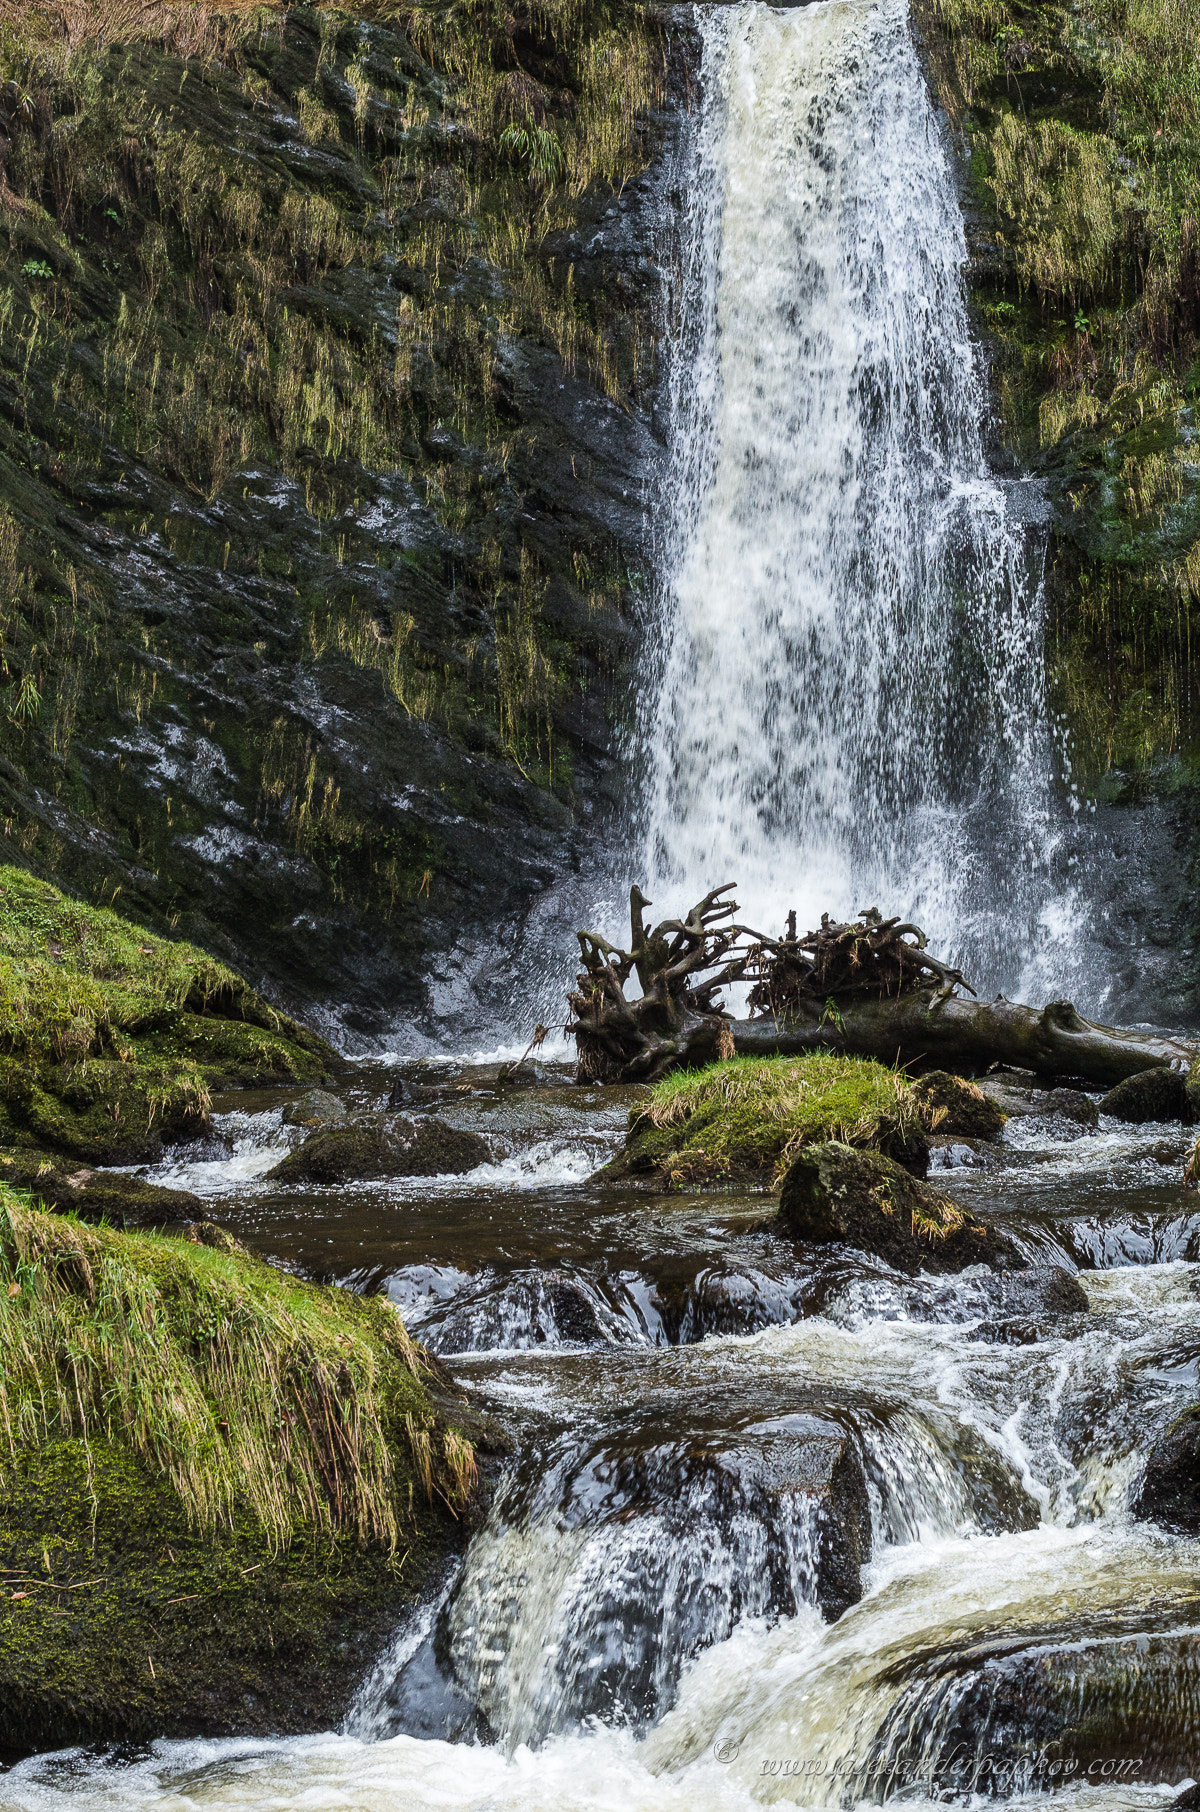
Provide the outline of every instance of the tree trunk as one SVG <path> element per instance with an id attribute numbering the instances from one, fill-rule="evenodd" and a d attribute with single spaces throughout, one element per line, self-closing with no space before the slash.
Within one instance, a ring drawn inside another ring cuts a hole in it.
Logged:
<path id="1" fill-rule="evenodd" d="M 937 1065 L 980 1072 L 997 1063 L 1057 1076 L 1076 1078 L 1107 1088 L 1145 1069 L 1170 1065 L 1190 1067 L 1200 1050 L 1199 1044 L 1098 1025 L 1080 1018 L 1069 1001 L 1052 1002 L 1040 1011 L 999 998 L 988 1004 L 929 987 L 891 998 L 842 999 L 835 1010 L 801 1006 L 783 1022 L 771 1017 L 730 1022 L 736 1053 L 741 1056 L 797 1055 L 818 1047 L 876 1059 L 889 1064 L 928 1061 Z"/>

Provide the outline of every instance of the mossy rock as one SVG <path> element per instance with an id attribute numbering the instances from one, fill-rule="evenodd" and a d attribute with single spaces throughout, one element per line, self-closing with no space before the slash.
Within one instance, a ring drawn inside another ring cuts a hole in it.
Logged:
<path id="1" fill-rule="evenodd" d="M 0 1559 L 9 1602 L 0 1604 L 0 1745 L 27 1750 L 105 1738 L 279 1733 L 337 1726 L 356 1685 L 439 1555 L 454 1539 L 453 1526 L 417 1505 L 412 1550 L 402 1559 L 347 1537 L 301 1536 L 279 1553 L 253 1518 L 239 1514 L 231 1528 L 208 1536 L 192 1527 L 173 1488 L 119 1442 L 64 1440 L 5 1458 L 6 1487 L 0 1507 Z"/>
<path id="2" fill-rule="evenodd" d="M 168 1145 L 208 1130 L 211 1090 L 222 1087 L 319 1081 L 339 1060 L 325 1042 L 267 1004 L 234 972 L 191 945 L 154 937 L 107 910 L 89 907 L 19 870 L 0 867 L 0 1142 L 56 1152 L 91 1165 L 151 1161 Z"/>
<path id="3" fill-rule="evenodd" d="M 955 1272 L 982 1261 L 998 1269 L 1020 1268 L 1023 1262 L 1011 1241 L 880 1152 L 858 1150 L 830 1140 L 799 1152 L 783 1181 L 779 1215 L 780 1226 L 795 1237 L 821 1245 L 834 1244 L 876 1254 L 898 1270 L 913 1276 L 919 1271 Z"/>
<path id="4" fill-rule="evenodd" d="M 927 1073 L 914 1083 L 912 1092 L 924 1110 L 930 1130 L 941 1135 L 957 1135 L 991 1141 L 998 1137 L 1007 1117 L 1001 1107 L 972 1082 L 942 1070 L 935 1070 Z"/>
<path id="5" fill-rule="evenodd" d="M 152 1184 L 122 1171 L 107 1171 L 72 1165 L 51 1154 L 27 1150 L 0 1152 L 0 1181 L 27 1192 L 46 1209 L 75 1213 L 87 1222 L 106 1222 L 117 1226 L 160 1227 L 178 1223 L 204 1222 L 206 1213 L 203 1202 L 191 1192 Z"/>
<path id="6" fill-rule="evenodd" d="M 926 1170 L 929 1151 L 922 1105 L 905 1075 L 873 1061 L 819 1052 L 796 1058 L 737 1058 L 692 1072 L 675 1072 L 653 1087 L 647 1100 L 630 1111 L 625 1150 L 604 1171 L 605 1180 L 644 1182 L 666 1188 L 739 1182 L 772 1184 L 801 1145 L 836 1138 L 858 1147 L 882 1150 L 920 1175 Z"/>
<path id="7" fill-rule="evenodd" d="M 1099 1102 L 1098 1113 L 1132 1124 L 1189 1120 L 1188 1080 L 1184 1073 L 1167 1067 L 1156 1067 L 1123 1079 Z"/>
<path id="8" fill-rule="evenodd" d="M 492 1160 L 486 1141 L 477 1134 L 456 1129 L 437 1119 L 412 1120 L 399 1116 L 387 1116 L 319 1129 L 266 1174 L 269 1180 L 285 1183 L 337 1184 L 358 1180 L 464 1174 Z"/>
<path id="9" fill-rule="evenodd" d="M 309 1284 L 251 1258 L 217 1228 L 197 1225 L 193 1241 L 117 1232 L 42 1213 L 0 1185 L 0 1403 L 7 1435 L 0 1466 L 0 1747 L 33 1748 L 91 1739 L 294 1731 L 333 1725 L 396 1619 L 470 1521 L 477 1488 L 469 1411 L 411 1341 L 389 1303 Z"/>

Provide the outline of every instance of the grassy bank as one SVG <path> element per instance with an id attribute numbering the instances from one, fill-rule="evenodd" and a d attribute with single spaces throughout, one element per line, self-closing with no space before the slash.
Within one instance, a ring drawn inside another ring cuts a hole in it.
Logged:
<path id="1" fill-rule="evenodd" d="M 337 1060 L 324 1042 L 269 1006 L 235 972 L 194 946 L 157 937 L 104 910 L 73 899 L 21 869 L 0 866 L 0 1146 L 34 1147 L 94 1162 L 121 1162 L 152 1154 L 162 1137 L 189 1137 L 206 1125 L 212 1086 L 315 1078 Z"/>
<path id="2" fill-rule="evenodd" d="M 610 1176 L 653 1179 L 668 1187 L 739 1181 L 776 1183 L 802 1146 L 829 1140 L 899 1156 L 923 1144 L 927 1123 L 921 1101 L 906 1075 L 872 1061 L 818 1053 L 799 1058 L 734 1059 L 697 1072 L 674 1072 L 653 1087 L 648 1101 L 631 1111 L 625 1152 L 609 1168 Z"/>
<path id="3" fill-rule="evenodd" d="M 472 1444 L 433 1408 L 430 1372 L 389 1304 L 306 1284 L 241 1255 L 156 1236 L 123 1234 L 40 1213 L 0 1184 L 0 1572 L 0 1743 L 56 1746 L 77 1736 L 280 1728 L 337 1715 L 354 1676 L 449 1539 L 475 1485 Z"/>

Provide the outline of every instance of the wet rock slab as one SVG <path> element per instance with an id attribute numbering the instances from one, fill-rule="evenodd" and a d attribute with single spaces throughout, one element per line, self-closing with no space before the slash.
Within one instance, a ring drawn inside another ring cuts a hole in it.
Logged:
<path id="1" fill-rule="evenodd" d="M 362 1117 L 349 1123 L 321 1126 L 267 1174 L 275 1182 L 330 1184 L 389 1178 L 463 1174 L 490 1161 L 491 1153 L 486 1141 L 477 1134 L 456 1129 L 435 1118 L 416 1120 L 398 1116 Z"/>

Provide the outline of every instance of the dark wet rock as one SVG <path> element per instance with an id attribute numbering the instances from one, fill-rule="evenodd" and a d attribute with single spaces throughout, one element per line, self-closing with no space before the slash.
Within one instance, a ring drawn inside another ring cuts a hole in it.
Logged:
<path id="1" fill-rule="evenodd" d="M 644 1727 L 669 1708 L 686 1665 L 748 1616 L 787 1617 L 808 1603 L 833 1620 L 862 1595 L 861 1570 L 872 1547 L 869 1496 L 857 1442 L 835 1421 L 798 1413 L 716 1432 L 701 1424 L 666 1436 L 649 1427 L 608 1430 L 581 1443 L 574 1435 L 524 1470 L 495 1510 L 486 1543 L 469 1556 L 463 1577 L 430 1637 L 388 1691 L 387 1730 L 451 1737 L 473 1729 L 530 1742 L 593 1717 Z M 537 1616 L 555 1636 L 538 1654 L 539 1677 L 529 1677 L 509 1599 L 520 1578 L 524 1599 L 531 1565 L 538 1568 Z"/>
<path id="2" fill-rule="evenodd" d="M 905 1658 L 888 1669 L 884 1678 L 900 1692 L 874 1742 L 852 1798 L 882 1799 L 881 1785 L 890 1778 L 916 1782 L 939 1798 L 975 1793 L 1004 1800 L 1073 1783 L 1090 1786 L 1170 1783 L 1195 1778 L 1200 1741 L 1200 1601 L 1186 1595 L 1158 1602 L 1149 1594 L 1110 1606 L 1082 1604 L 1058 1621 L 1020 1629 L 1001 1627 Z"/>
<path id="3" fill-rule="evenodd" d="M 285 1183 L 333 1184 L 388 1178 L 464 1174 L 491 1160 L 489 1145 L 477 1134 L 456 1129 L 435 1118 L 416 1120 L 392 1116 L 356 1120 L 345 1126 L 326 1127 L 315 1132 L 268 1173 L 269 1180 Z"/>
<path id="4" fill-rule="evenodd" d="M 790 1324 L 800 1318 L 801 1283 L 774 1278 L 755 1267 L 717 1264 L 695 1271 L 674 1287 L 660 1277 L 655 1286 L 654 1303 L 664 1337 L 672 1344 L 684 1345 L 699 1342 L 709 1335 L 750 1334 L 771 1326 Z"/>
<path id="5" fill-rule="evenodd" d="M 1133 1499 L 1132 1508 L 1136 1517 L 1157 1522 L 1175 1531 L 1193 1534 L 1200 1532 L 1200 1406 L 1180 1415 L 1151 1447 L 1144 1476 Z"/>
<path id="6" fill-rule="evenodd" d="M 190 1191 L 156 1185 L 124 1172 L 91 1168 L 73 1164 L 37 1151 L 0 1152 L 0 1181 L 27 1191 L 44 1207 L 61 1212 L 71 1212 L 90 1222 L 106 1221 L 120 1227 L 160 1227 L 182 1222 L 199 1222 L 205 1219 L 204 1204 Z"/>
<path id="7" fill-rule="evenodd" d="M 1190 1118 L 1187 1094 L 1187 1078 L 1183 1072 L 1164 1067 L 1157 1067 L 1126 1078 L 1115 1086 L 1099 1103 L 1099 1113 L 1130 1124 L 1183 1120 Z"/>
<path id="8" fill-rule="evenodd" d="M 631 1338 L 631 1331 L 589 1281 L 561 1271 L 533 1271 L 486 1282 L 482 1289 L 460 1293 L 445 1311 L 435 1314 L 420 1325 L 420 1337 L 430 1350 L 443 1354 L 501 1349 L 524 1350 L 539 1346 L 611 1344 L 615 1338 Z"/>
<path id="9" fill-rule="evenodd" d="M 1007 1117 L 1002 1107 L 975 1084 L 945 1071 L 931 1071 L 915 1082 L 913 1091 L 921 1103 L 933 1133 L 941 1135 L 958 1135 L 984 1140 L 997 1139 Z"/>
<path id="10" fill-rule="evenodd" d="M 957 1271 L 982 1261 L 1000 1269 L 1022 1265 L 1013 1242 L 929 1185 L 912 1177 L 903 1167 L 879 1153 L 859 1151 L 832 1141 L 801 1151 L 784 1177 L 778 1221 L 793 1236 L 820 1245 L 837 1244 L 876 1254 L 900 1272 Z"/>
<path id="11" fill-rule="evenodd" d="M 1030 1072 L 1002 1069 L 990 1073 L 978 1083 L 980 1091 L 1010 1117 L 1047 1119 L 1057 1117 L 1084 1127 L 1095 1127 L 1098 1123 L 1099 1109 L 1096 1102 L 1081 1090 L 1067 1087 L 1046 1088 L 1044 1080 Z"/>
<path id="12" fill-rule="evenodd" d="M 1095 1128 L 1098 1124 L 1100 1110 L 1096 1102 L 1088 1095 L 1077 1089 L 1061 1087 L 1046 1091 L 1038 1111 L 1043 1115 L 1060 1117 L 1085 1128 Z"/>
<path id="13" fill-rule="evenodd" d="M 326 1091 L 313 1089 L 307 1092 L 284 1109 L 282 1117 L 284 1124 L 295 1126 L 331 1126 L 344 1123 L 350 1117 L 347 1108 L 339 1098 Z"/>

